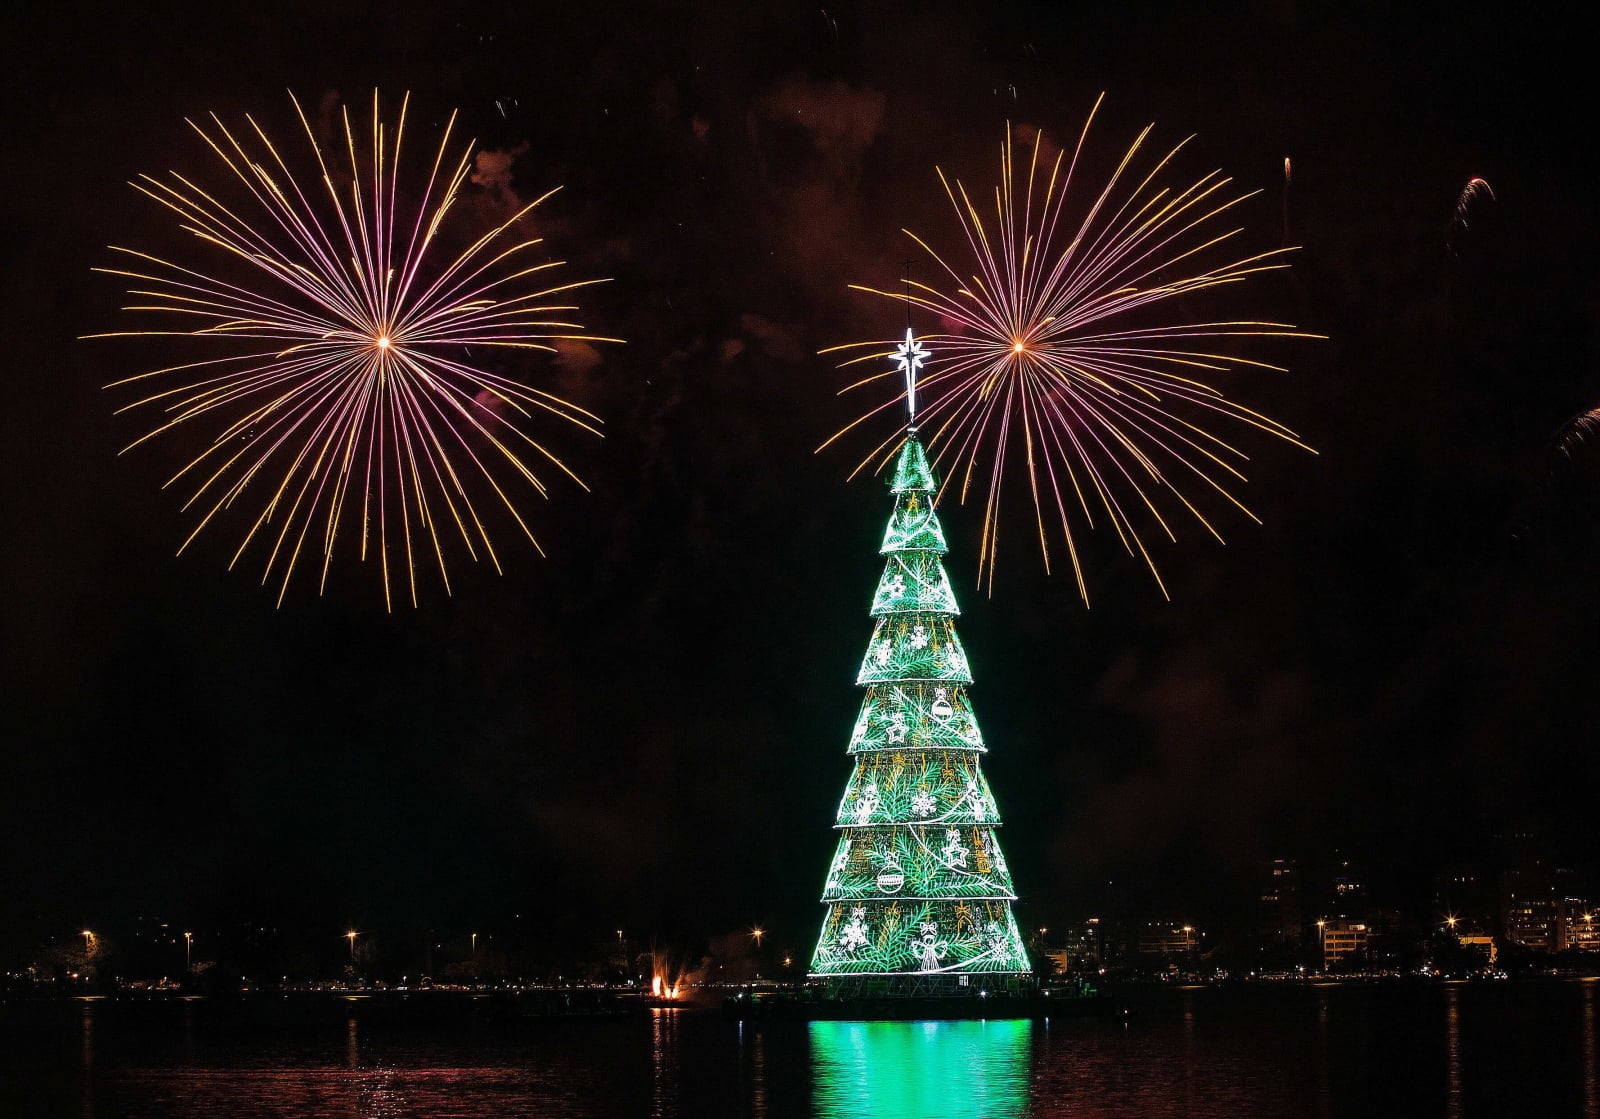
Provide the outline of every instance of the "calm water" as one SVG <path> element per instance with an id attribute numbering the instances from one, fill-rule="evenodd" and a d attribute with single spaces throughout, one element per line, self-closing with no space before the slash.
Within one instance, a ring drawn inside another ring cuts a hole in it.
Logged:
<path id="1" fill-rule="evenodd" d="M 1278 987 L 1157 991 L 1139 998 L 1132 1022 L 823 1023 L 740 1026 L 703 1012 L 660 1012 L 643 1019 L 434 1025 L 386 1023 L 333 1006 L 291 1020 L 191 1003 L 152 1007 L 105 1002 L 0 1009 L 0 1115 L 98 1119 L 321 1117 L 478 1119 L 533 1116 L 947 1117 L 1406 1116 L 1600 1116 L 1597 1016 L 1600 984 L 1556 981 L 1475 985 Z"/>

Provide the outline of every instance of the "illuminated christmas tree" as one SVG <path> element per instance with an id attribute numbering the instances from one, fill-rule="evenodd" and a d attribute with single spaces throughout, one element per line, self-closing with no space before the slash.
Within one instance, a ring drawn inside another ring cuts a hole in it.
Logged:
<path id="1" fill-rule="evenodd" d="M 909 332 L 899 351 L 912 420 L 889 482 L 895 505 L 880 551 L 887 559 L 870 612 L 877 622 L 856 682 L 867 690 L 848 748 L 855 765 L 837 814 L 838 843 L 822 895 L 827 910 L 809 973 L 845 991 L 844 977 L 904 977 L 888 986 L 923 991 L 969 986 L 970 975 L 998 976 L 1032 971 L 1011 907 L 1016 895 L 998 839 L 999 813 L 980 764 L 985 748 L 965 690 L 973 679 L 954 624 L 959 611 L 941 557 L 948 549 L 934 507 L 936 483 L 915 429 L 915 375 L 925 353 Z"/>

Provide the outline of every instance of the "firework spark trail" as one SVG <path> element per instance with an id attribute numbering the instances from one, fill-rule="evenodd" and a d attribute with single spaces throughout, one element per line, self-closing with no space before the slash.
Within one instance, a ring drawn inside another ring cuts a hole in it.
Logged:
<path id="1" fill-rule="evenodd" d="M 1574 417 L 1565 424 L 1559 434 L 1556 441 L 1558 453 L 1570 461 L 1578 451 L 1600 436 L 1600 408 L 1595 408 Z"/>
<path id="2" fill-rule="evenodd" d="M 991 591 L 1001 535 L 1001 494 L 1011 460 L 1022 455 L 1044 569 L 1051 570 L 1052 525 L 1056 520 L 1082 598 L 1089 599 L 1077 533 L 1103 517 L 1128 553 L 1140 556 L 1165 596 L 1166 588 L 1140 533 L 1138 521 L 1149 517 L 1170 540 L 1177 534 L 1164 505 L 1176 504 L 1219 542 L 1222 533 L 1184 490 L 1198 486 L 1257 521 L 1231 488 L 1244 480 L 1245 452 L 1204 425 L 1225 420 L 1311 450 L 1287 427 L 1228 399 L 1204 378 L 1244 369 L 1284 372 L 1283 367 L 1229 351 L 1246 338 L 1319 338 L 1284 323 L 1249 319 L 1187 322 L 1179 298 L 1287 267 L 1288 248 L 1237 256 L 1226 247 L 1241 231 L 1231 213 L 1249 198 L 1216 171 L 1176 190 L 1159 184 L 1188 140 L 1141 164 L 1153 126 L 1143 129 L 1077 219 L 1068 215 L 1096 102 L 1072 151 L 1044 157 L 1042 135 L 1022 168 L 1007 130 L 993 211 L 986 216 L 961 182 L 937 172 L 960 224 L 968 256 L 964 265 L 906 229 L 936 265 L 939 283 L 906 282 L 903 292 L 852 284 L 852 289 L 906 302 L 937 316 L 949 333 L 931 334 L 933 362 L 918 384 L 920 429 L 962 502 L 978 487 L 985 495 L 979 578 Z M 887 357 L 894 343 L 871 341 L 833 347 L 849 367 Z M 867 454 L 852 474 L 890 462 L 903 434 L 897 430 Z M 898 406 L 902 394 L 876 405 L 827 440 L 822 447 Z M 890 373 L 873 372 L 844 390 L 878 385 Z"/>
<path id="3" fill-rule="evenodd" d="M 167 481 L 194 487 L 182 508 L 198 510 L 198 522 L 178 551 L 255 487 L 270 491 L 228 564 L 234 566 L 258 537 L 269 550 L 261 581 L 277 578 L 280 605 L 309 540 L 321 542 L 320 589 L 325 589 L 340 533 L 359 490 L 360 558 L 377 553 L 387 607 L 392 609 L 391 548 L 416 605 L 419 545 L 429 553 L 448 594 L 447 541 L 456 537 L 474 561 L 482 554 L 502 569 L 473 492 L 486 487 L 543 554 L 510 486 L 515 478 L 544 498 L 549 490 L 533 463 L 542 463 L 583 484 L 559 456 L 520 425 L 540 412 L 598 435 L 598 417 L 568 400 L 471 363 L 469 345 L 556 352 L 559 341 L 615 342 L 583 332 L 569 294 L 601 280 L 551 282 L 544 275 L 564 262 L 530 260 L 541 239 L 522 237 L 517 228 L 554 190 L 522 208 L 440 265 L 435 244 L 472 168 L 471 144 L 451 163 L 452 113 L 421 193 L 408 196 L 399 172 L 409 95 L 401 103 L 392 144 L 374 91 L 370 150 L 358 144 L 348 108 L 342 114 L 345 168 L 331 163 L 299 101 L 290 95 L 326 197 L 307 192 L 260 124 L 247 115 L 248 131 L 236 136 L 214 113 L 206 125 L 187 122 L 228 170 L 244 197 L 233 206 L 175 171 L 167 181 L 144 175 L 131 185 L 178 217 L 180 228 L 223 258 L 218 273 L 123 246 L 111 247 L 129 263 L 95 270 L 130 280 L 128 312 L 164 316 L 171 328 L 106 332 L 87 337 L 188 337 L 228 345 L 228 354 L 158 368 L 114 382 L 110 388 L 153 382 L 161 386 L 117 411 L 159 406 L 166 419 L 124 449 L 192 424 L 215 423 L 211 442 Z M 248 203 L 259 211 L 254 220 L 240 211 Z"/>
<path id="4" fill-rule="evenodd" d="M 1492 187 L 1485 179 L 1476 176 L 1469 179 L 1458 196 L 1453 212 L 1446 243 L 1446 247 L 1454 252 L 1457 236 L 1468 228 L 1468 219 L 1474 204 L 1479 197 L 1487 197 L 1491 202 L 1496 200 Z"/>
<path id="5" fill-rule="evenodd" d="M 1282 246 L 1287 248 L 1290 242 L 1289 221 L 1290 194 L 1292 186 L 1292 165 L 1291 158 L 1286 156 L 1283 163 L 1284 176 L 1282 202 Z"/>
<path id="6" fill-rule="evenodd" d="M 1496 199 L 1490 183 L 1480 177 L 1471 177 L 1458 197 L 1453 216 L 1453 221 L 1462 228 L 1466 228 L 1471 206 L 1480 195 L 1488 197 L 1492 201 Z"/>

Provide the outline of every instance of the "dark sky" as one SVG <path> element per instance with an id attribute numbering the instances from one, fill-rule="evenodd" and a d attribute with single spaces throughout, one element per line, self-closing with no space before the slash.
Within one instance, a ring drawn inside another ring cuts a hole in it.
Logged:
<path id="1" fill-rule="evenodd" d="M 1584 819 L 1594 799 L 1597 641 L 1595 460 L 1552 453 L 1563 422 L 1600 402 L 1590 69 L 1574 27 L 1464 6 L 1400 18 L 1382 6 L 947 4 L 384 5 L 380 12 L 293 3 L 81 11 L 53 4 L 6 16 L 3 266 L 6 366 L 0 579 L 0 864 L 5 936 L 153 913 L 184 922 L 260 913 L 330 925 L 474 925 L 514 910 L 581 937 L 622 924 L 685 942 L 759 920 L 809 949 L 851 724 L 886 497 L 875 481 L 845 482 L 856 450 L 811 452 L 856 412 L 822 347 L 893 332 L 895 309 L 846 292 L 849 281 L 893 284 L 909 251 L 900 227 L 956 237 L 933 167 L 990 184 L 1006 120 L 1068 138 L 1105 90 L 1091 150 L 1109 160 L 1150 120 L 1170 142 L 1195 132 L 1186 171 L 1222 169 L 1264 196 L 1245 212 L 1253 244 L 1278 245 L 1283 157 L 1293 157 L 1293 277 L 1268 279 L 1236 309 L 1286 316 L 1331 339 L 1285 351 L 1293 373 L 1235 378 L 1228 391 L 1300 432 L 1321 454 L 1255 440 L 1247 495 L 1265 526 L 1222 515 L 1226 548 L 1191 530 L 1157 551 L 1172 603 L 1103 535 L 1089 548 L 1090 611 L 1014 537 L 990 599 L 975 589 L 979 507 L 944 511 L 1007 851 L 1032 921 L 1100 904 L 1111 879 L 1153 904 L 1202 909 L 1246 885 L 1258 857 L 1344 848 L 1396 895 L 1505 826 L 1536 828 L 1561 858 L 1593 860 Z M 468 136 L 516 156 L 512 189 L 526 197 L 565 183 L 543 213 L 553 253 L 615 283 L 584 300 L 590 329 L 628 339 L 590 370 L 528 368 L 605 417 L 603 442 L 558 432 L 589 484 L 532 511 L 550 558 L 508 542 L 504 577 L 457 564 L 457 593 L 385 615 L 371 571 L 346 572 L 322 599 L 302 583 L 279 609 L 246 564 L 229 574 L 234 525 L 173 556 L 190 523 L 160 483 L 182 444 L 116 456 L 143 429 L 101 386 L 149 364 L 148 352 L 76 336 L 123 325 L 118 284 L 91 273 L 112 241 L 176 252 L 173 224 L 125 184 L 142 171 L 218 172 L 182 118 L 252 112 L 298 156 L 286 87 L 314 103 L 331 90 L 357 102 L 410 89 L 425 124 L 458 107 Z M 1476 174 L 1496 190 L 1447 252 L 1456 194 Z"/>

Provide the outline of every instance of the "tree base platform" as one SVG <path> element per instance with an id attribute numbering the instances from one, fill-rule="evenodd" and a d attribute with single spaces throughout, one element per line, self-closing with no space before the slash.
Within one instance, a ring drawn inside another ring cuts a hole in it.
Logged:
<path id="1" fill-rule="evenodd" d="M 723 1015 L 737 1021 L 950 1020 L 1081 1018 L 1114 1018 L 1124 1013 L 1120 1000 L 1084 987 L 1045 987 L 1025 978 L 995 976 L 989 985 L 982 985 L 977 977 L 969 977 L 969 986 L 929 982 L 926 977 L 900 977 L 847 979 L 820 980 L 792 990 L 746 990 L 724 1000 Z"/>

